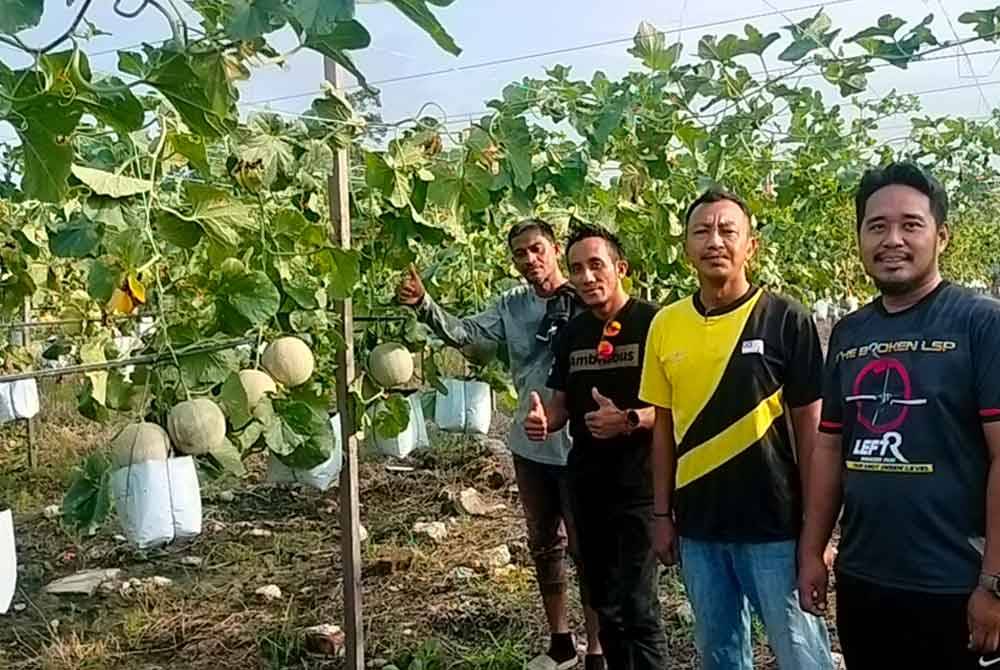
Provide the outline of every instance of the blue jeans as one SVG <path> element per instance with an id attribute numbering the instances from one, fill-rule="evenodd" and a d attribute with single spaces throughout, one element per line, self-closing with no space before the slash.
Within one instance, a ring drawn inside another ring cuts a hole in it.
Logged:
<path id="1" fill-rule="evenodd" d="M 752 670 L 751 626 L 750 605 L 754 608 L 764 625 L 770 646 L 782 670 L 831 670 L 833 666 L 827 629 L 823 620 L 801 610 L 798 602 L 796 542 L 792 541 L 757 543 L 705 542 L 682 537 L 680 541 L 680 569 L 695 618 L 695 642 L 701 656 L 703 670 Z"/>

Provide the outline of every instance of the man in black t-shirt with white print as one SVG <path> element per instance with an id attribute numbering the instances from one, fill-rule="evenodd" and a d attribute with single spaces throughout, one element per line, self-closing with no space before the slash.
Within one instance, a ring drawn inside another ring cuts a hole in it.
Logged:
<path id="1" fill-rule="evenodd" d="M 574 446 L 569 455 L 570 482 L 586 585 L 600 624 L 600 638 L 609 670 L 663 670 L 668 662 L 657 593 L 658 566 L 652 547 L 651 529 L 653 496 L 650 463 L 651 430 L 655 411 L 638 398 L 643 356 L 649 326 L 659 307 L 629 296 L 621 282 L 629 268 L 616 237 L 602 229 L 586 227 L 576 231 L 566 246 L 571 281 L 589 310 L 572 319 L 560 333 L 548 386 L 555 391 L 545 406 L 536 392 L 532 394 L 532 409 L 524 421 L 525 433 L 535 441 L 569 424 Z"/>
<path id="2" fill-rule="evenodd" d="M 914 163 L 899 163 L 865 173 L 855 199 L 861 260 L 881 293 L 875 301 L 840 321 L 832 333 L 826 366 L 820 440 L 814 452 L 800 550 L 800 597 L 804 608 L 817 614 L 825 609 L 828 577 L 822 554 L 843 504 L 840 547 L 837 563 L 837 627 L 848 670 L 923 668 L 950 670 L 992 666 L 1000 640 L 1000 302 L 942 281 L 937 260 L 948 243 L 947 197 L 940 183 Z M 985 557 L 973 545 L 985 535 Z"/>

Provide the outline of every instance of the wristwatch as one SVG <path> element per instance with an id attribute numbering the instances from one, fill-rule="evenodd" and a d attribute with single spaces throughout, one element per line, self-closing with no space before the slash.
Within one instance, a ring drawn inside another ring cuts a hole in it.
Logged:
<path id="1" fill-rule="evenodd" d="M 996 598 L 1000 599 L 1000 574 L 993 574 L 981 573 L 979 577 L 979 586 L 986 590 Z"/>
<path id="2" fill-rule="evenodd" d="M 640 427 L 641 421 L 637 411 L 633 409 L 626 410 L 626 423 L 627 431 L 631 432 Z"/>

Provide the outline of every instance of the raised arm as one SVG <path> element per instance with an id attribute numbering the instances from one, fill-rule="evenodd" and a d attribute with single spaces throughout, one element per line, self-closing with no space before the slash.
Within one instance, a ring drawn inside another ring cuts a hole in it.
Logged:
<path id="1" fill-rule="evenodd" d="M 500 302 L 495 302 L 482 312 L 469 317 L 458 317 L 451 314 L 438 305 L 427 292 L 415 267 L 411 265 L 397 289 L 397 298 L 400 303 L 415 309 L 420 320 L 426 324 L 449 346 L 460 348 L 469 344 L 486 341 L 500 343 L 505 341 L 506 335 L 504 323 L 500 309 Z"/>

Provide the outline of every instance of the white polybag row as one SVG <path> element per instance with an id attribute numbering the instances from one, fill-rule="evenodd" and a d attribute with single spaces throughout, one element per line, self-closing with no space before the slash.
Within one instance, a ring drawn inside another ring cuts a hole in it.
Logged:
<path id="1" fill-rule="evenodd" d="M 165 545 L 176 539 L 183 539 L 200 535 L 202 528 L 202 508 L 199 482 L 194 461 L 190 455 L 160 461 L 147 461 L 116 469 L 111 474 L 111 485 L 118 517 L 128 540 L 142 549 Z"/>
<path id="2" fill-rule="evenodd" d="M 483 382 L 443 379 L 448 395 L 437 393 L 435 399 L 435 421 L 442 430 L 453 432 L 488 434 L 492 416 L 492 393 L 489 385 Z M 305 470 L 288 467 L 272 454 L 270 458 L 267 479 L 269 483 L 304 485 L 324 491 L 338 481 L 343 463 L 343 451 L 339 414 L 330 418 L 334 441 L 332 453 L 327 461 L 311 469 Z M 393 438 L 381 438 L 373 433 L 375 447 L 383 454 L 399 458 L 407 456 L 416 449 L 430 447 L 422 404 L 418 393 L 412 393 L 407 399 L 410 409 L 410 420 L 406 429 Z"/>
<path id="3" fill-rule="evenodd" d="M 17 576 L 17 569 L 14 532 L 11 509 L 0 510 L 0 615 L 7 613 L 15 592 Z"/>
<path id="4" fill-rule="evenodd" d="M 488 435 L 492 417 L 492 390 L 485 382 L 454 379 L 446 379 L 442 381 L 448 394 L 435 393 L 434 421 L 442 431 Z M 406 429 L 394 438 L 385 439 L 374 435 L 374 443 L 382 454 L 399 458 L 405 457 L 417 449 L 430 447 L 423 409 L 419 394 L 413 393 L 408 398 L 410 409 L 410 420 Z"/>
<path id="5" fill-rule="evenodd" d="M 12 382 L 0 383 L 0 424 L 19 419 L 30 419 L 38 414 L 40 407 L 37 385 L 35 379 L 25 379 Z"/>

